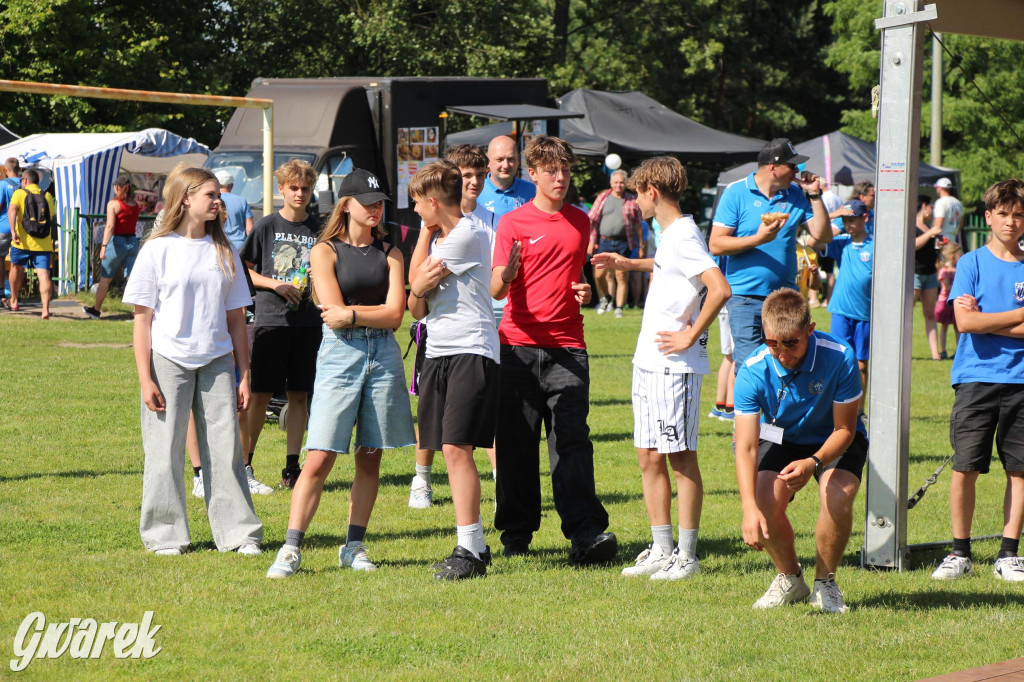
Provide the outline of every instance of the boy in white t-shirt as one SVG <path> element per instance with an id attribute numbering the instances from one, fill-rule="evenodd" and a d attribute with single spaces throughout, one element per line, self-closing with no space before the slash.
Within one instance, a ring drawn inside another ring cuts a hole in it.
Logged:
<path id="1" fill-rule="evenodd" d="M 651 522 L 653 543 L 638 556 L 634 565 L 623 570 L 624 576 L 649 576 L 653 580 L 675 580 L 693 577 L 700 571 L 695 551 L 703 497 L 703 486 L 696 453 L 702 377 L 710 371 L 706 347 L 708 328 L 731 295 L 731 289 L 710 254 L 701 233 L 691 217 L 682 215 L 678 201 L 688 182 L 681 162 L 668 156 L 645 160 L 629 180 L 629 188 L 637 193 L 637 202 L 645 218 L 655 217 L 664 226 L 657 252 L 653 259 L 628 259 L 613 253 L 594 255 L 595 264 L 616 269 L 653 272 L 635 355 L 632 391 L 635 443 L 640 464 L 645 502 Z M 671 484 L 665 460 L 671 464 L 678 488 L 679 544 L 673 548 L 671 521 Z"/>

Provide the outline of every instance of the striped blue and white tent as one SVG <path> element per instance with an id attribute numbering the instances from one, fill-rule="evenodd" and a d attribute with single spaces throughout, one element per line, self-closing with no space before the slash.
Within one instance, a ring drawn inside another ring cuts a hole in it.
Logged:
<path id="1" fill-rule="evenodd" d="M 154 128 L 136 132 L 114 133 L 48 133 L 31 135 L 0 147 L 0 158 L 17 157 L 25 167 L 40 167 L 52 173 L 58 215 L 63 226 L 76 208 L 80 214 L 105 214 L 106 203 L 113 197 L 112 185 L 119 172 L 140 173 L 165 173 L 182 160 L 192 165 L 201 165 L 209 153 L 209 148 L 193 139 L 181 137 L 168 131 Z M 78 228 L 80 249 L 78 254 L 69 254 L 65 244 L 66 235 L 63 231 L 60 236 L 60 247 L 63 261 L 60 276 L 65 277 L 67 258 L 77 259 L 79 276 L 78 288 L 88 287 L 88 254 L 84 246 L 88 243 L 88 222 L 81 219 Z M 68 294 L 73 288 L 71 282 L 61 281 L 59 295 Z"/>

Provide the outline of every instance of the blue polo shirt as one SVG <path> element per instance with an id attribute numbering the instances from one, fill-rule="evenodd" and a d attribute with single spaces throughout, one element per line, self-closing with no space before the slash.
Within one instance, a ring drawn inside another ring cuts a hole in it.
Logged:
<path id="1" fill-rule="evenodd" d="M 784 430 L 783 440 L 790 443 L 806 445 L 820 445 L 834 432 L 833 403 L 846 404 L 857 401 L 862 394 L 858 366 L 852 348 L 826 333 L 815 331 L 812 335 L 807 354 L 798 370 L 785 369 L 762 343 L 744 363 L 736 377 L 734 392 L 735 415 L 761 413 L 761 422 L 773 422 Z M 857 419 L 857 431 L 867 436 L 863 424 Z"/>
<path id="2" fill-rule="evenodd" d="M 15 178 L 6 178 L 0 181 L 0 234 L 11 234 L 11 228 L 9 223 L 8 212 L 10 205 L 11 198 L 16 190 L 20 188 L 20 181 Z"/>
<path id="3" fill-rule="evenodd" d="M 514 178 L 512 184 L 508 190 L 501 190 L 492 182 L 489 173 L 476 203 L 494 213 L 497 219 L 517 208 L 534 198 L 536 194 L 536 185 L 517 177 Z"/>
<path id="4" fill-rule="evenodd" d="M 249 204 L 243 197 L 230 193 L 222 192 L 220 196 L 225 206 L 226 218 L 223 226 L 225 234 L 236 250 L 240 251 L 247 237 L 245 226 L 246 219 L 252 219 L 253 217 Z"/>
<path id="5" fill-rule="evenodd" d="M 840 267 L 834 291 L 830 298 L 828 309 L 830 313 L 861 321 L 869 321 L 871 308 L 871 287 L 873 268 L 873 239 L 869 236 L 862 242 L 856 243 L 849 234 L 842 234 L 837 236 L 827 245 L 825 255 L 834 259 Z"/>
<path id="6" fill-rule="evenodd" d="M 776 289 L 783 287 L 795 289 L 797 272 L 796 237 L 798 228 L 812 217 L 813 211 L 802 190 L 794 184 L 768 199 L 757 187 L 752 173 L 744 179 L 734 182 L 724 190 L 715 214 L 714 225 L 730 228 L 734 237 L 746 237 L 756 234 L 762 223 L 761 216 L 766 213 L 788 213 L 789 217 L 773 241 L 730 256 L 727 265 L 726 277 L 734 295 L 749 296 L 766 296 Z"/>
<path id="7" fill-rule="evenodd" d="M 1024 305 L 1024 263 L 1016 261 L 1008 262 L 997 258 L 987 246 L 969 252 L 959 259 L 953 284 L 949 294 L 949 302 L 964 293 L 976 297 L 978 308 L 984 313 L 995 313 L 1015 310 Z M 1024 339 L 979 333 L 963 333 L 957 346 L 951 373 L 951 383 L 984 382 L 1011 384 L 1024 384 Z"/>

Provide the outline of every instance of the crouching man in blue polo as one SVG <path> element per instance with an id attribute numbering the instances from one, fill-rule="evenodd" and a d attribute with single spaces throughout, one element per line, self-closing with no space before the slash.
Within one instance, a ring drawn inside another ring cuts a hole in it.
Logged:
<path id="1" fill-rule="evenodd" d="M 848 609 L 834 578 L 851 533 L 853 503 L 859 487 L 868 447 L 865 430 L 858 417 L 858 403 L 862 392 L 857 363 L 852 347 L 813 328 L 806 299 L 793 289 L 778 289 L 766 298 L 763 309 L 763 343 L 750 355 L 739 370 L 735 385 L 735 449 L 737 476 L 743 511 L 742 531 L 745 544 L 768 553 L 778 573 L 767 592 L 753 604 L 755 609 L 766 609 L 810 599 L 811 606 L 826 612 L 843 613 Z M 794 532 L 786 514 L 787 506 L 813 476 L 819 483 L 820 510 L 816 530 L 817 548 L 813 589 L 807 586 L 794 546 Z"/>

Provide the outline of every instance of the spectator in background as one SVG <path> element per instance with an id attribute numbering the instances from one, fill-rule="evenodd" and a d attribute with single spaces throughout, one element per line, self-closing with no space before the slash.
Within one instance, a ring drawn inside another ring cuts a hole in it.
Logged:
<path id="1" fill-rule="evenodd" d="M 515 141 L 510 137 L 502 135 L 492 139 L 488 146 L 487 154 L 489 172 L 477 201 L 479 205 L 495 214 L 495 224 L 505 214 L 523 205 L 536 195 L 536 186 L 518 177 L 519 159 Z"/>
<path id="2" fill-rule="evenodd" d="M 935 245 L 936 239 L 941 233 L 941 227 L 928 225 L 932 215 L 932 203 L 929 195 L 919 195 L 917 205 L 915 246 L 914 289 L 915 302 L 921 300 L 927 340 L 932 360 L 940 360 L 937 338 L 937 329 L 934 311 L 938 295 L 939 284 L 937 274 L 937 257 Z"/>
<path id="3" fill-rule="evenodd" d="M 952 194 L 953 184 L 949 178 L 940 178 L 934 185 L 938 198 L 935 202 L 933 211 L 934 215 L 933 226 L 939 228 L 944 239 L 950 241 L 956 241 L 960 238 L 964 211 L 963 204 Z"/>
<path id="4" fill-rule="evenodd" d="M 11 295 L 8 308 L 13 311 L 19 310 L 19 302 L 20 289 L 24 281 L 26 268 L 33 268 L 38 280 L 42 306 L 42 319 L 49 319 L 50 315 L 49 307 L 52 297 L 52 285 L 50 274 L 53 252 L 52 234 L 56 224 L 56 212 L 52 195 L 43 193 L 39 185 L 39 176 L 36 171 L 29 169 L 23 171 L 21 178 L 21 187 L 12 194 L 8 211 L 8 217 L 12 232 L 12 241 L 10 256 L 12 266 L 11 277 Z M 39 205 L 39 209 L 30 209 L 34 212 L 41 211 L 44 207 L 29 195 L 36 197 L 42 196 L 45 207 L 49 214 L 45 218 L 49 223 L 47 234 L 40 236 L 34 236 L 27 231 L 22 220 L 30 204 Z"/>
<path id="5" fill-rule="evenodd" d="M 247 201 L 240 196 L 231 193 L 235 182 L 234 176 L 228 171 L 224 169 L 218 169 L 215 174 L 221 186 L 221 198 L 226 214 L 224 226 L 225 235 L 236 249 L 240 252 L 248 234 L 252 232 L 254 223 L 251 209 Z"/>
<path id="6" fill-rule="evenodd" d="M 643 260 L 646 256 L 643 240 L 642 225 L 643 219 L 634 193 L 626 191 L 627 173 L 623 170 L 614 170 L 610 178 L 610 187 L 598 195 L 590 211 L 591 231 L 588 256 L 598 253 L 614 253 L 630 259 L 634 248 L 638 248 L 636 258 Z M 602 314 L 612 307 L 614 301 L 615 318 L 621 318 L 629 288 L 629 273 L 594 265 L 594 274 L 599 300 L 597 307 L 598 314 Z"/>
<path id="7" fill-rule="evenodd" d="M 12 235 L 11 227 L 8 215 L 11 197 L 20 186 L 20 168 L 18 160 L 12 157 L 7 159 L 3 167 L 0 167 L 0 211 L 0 270 L 0 305 L 9 310 L 11 305 L 6 296 L 7 277 L 6 264 L 6 257 L 10 250 Z"/>
<path id="8" fill-rule="evenodd" d="M 92 319 L 100 319 L 103 304 L 113 279 L 118 272 L 123 272 L 126 282 L 138 255 L 139 245 L 136 235 L 136 228 L 142 207 L 135 200 L 133 187 L 129 176 L 121 175 L 114 182 L 114 198 L 108 201 L 106 208 L 106 222 L 100 248 L 100 280 L 97 288 L 94 306 L 83 306 L 84 313 Z"/>

